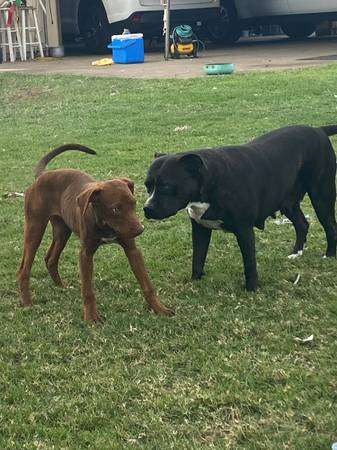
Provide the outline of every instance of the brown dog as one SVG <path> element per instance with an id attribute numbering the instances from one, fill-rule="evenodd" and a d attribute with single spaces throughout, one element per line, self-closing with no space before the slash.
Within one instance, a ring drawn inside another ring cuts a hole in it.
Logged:
<path id="1" fill-rule="evenodd" d="M 40 244 L 48 222 L 52 224 L 53 240 L 45 259 L 48 270 L 54 282 L 62 287 L 62 282 L 58 270 L 59 257 L 73 231 L 81 240 L 80 261 L 81 282 L 84 305 L 84 320 L 101 321 L 97 311 L 95 295 L 92 287 L 93 255 L 101 244 L 115 242 L 122 246 L 128 259 L 133 272 L 141 287 L 150 309 L 160 314 L 172 315 L 173 311 L 161 304 L 147 273 L 141 251 L 136 247 L 134 238 L 143 232 L 143 227 L 135 213 L 134 182 L 124 178 L 97 182 L 87 174 L 78 170 L 62 169 L 44 172 L 46 165 L 56 156 L 68 150 L 77 150 L 91 154 L 96 154 L 90 148 L 76 144 L 68 144 L 55 149 L 42 158 L 35 170 L 37 179 L 27 190 L 25 196 L 25 224 L 23 257 L 18 275 L 23 307 L 32 305 L 29 284 L 30 273 L 36 252 Z"/>

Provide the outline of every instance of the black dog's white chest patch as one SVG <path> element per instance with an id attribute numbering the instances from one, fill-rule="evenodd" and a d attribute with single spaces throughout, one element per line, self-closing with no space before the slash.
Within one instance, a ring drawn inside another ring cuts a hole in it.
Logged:
<path id="1" fill-rule="evenodd" d="M 189 216 L 191 218 L 201 225 L 207 228 L 214 229 L 223 229 L 222 224 L 223 226 L 223 221 L 221 220 L 212 220 L 202 219 L 203 216 L 209 208 L 211 204 L 207 203 L 197 202 L 192 202 L 187 205 L 186 209 Z"/>

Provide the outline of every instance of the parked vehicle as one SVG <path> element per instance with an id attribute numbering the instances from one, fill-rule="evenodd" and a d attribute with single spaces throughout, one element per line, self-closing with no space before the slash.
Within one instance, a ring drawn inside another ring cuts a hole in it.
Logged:
<path id="1" fill-rule="evenodd" d="M 301 38 L 311 35 L 322 20 L 337 20 L 337 0 L 187 0 L 171 0 L 172 11 L 171 15 L 172 25 L 186 23 L 195 28 L 196 24 L 203 27 L 207 32 L 211 40 L 229 43 L 237 41 L 241 35 L 242 30 L 258 25 L 269 24 L 278 24 L 287 35 L 292 38 Z M 161 0 L 60 0 L 63 35 L 81 35 L 90 51 L 95 52 L 105 50 L 111 35 L 120 33 L 124 28 L 128 28 L 131 32 L 143 32 L 145 36 L 161 35 L 163 14 Z"/>
<path id="2" fill-rule="evenodd" d="M 145 36 L 161 35 L 163 19 L 163 7 L 160 0 L 60 0 L 61 17 L 63 34 L 67 36 L 82 35 L 88 50 L 95 52 L 104 51 L 111 35 L 121 33 L 125 27 L 132 32 L 143 32 Z M 171 0 L 171 17 L 172 25 L 184 23 L 189 24 L 193 27 L 200 22 L 216 21 L 218 17 L 219 5 L 219 0 Z"/>
<path id="3" fill-rule="evenodd" d="M 211 21 L 207 23 L 208 32 L 213 40 L 218 41 L 235 41 L 241 36 L 241 30 L 249 28 L 256 25 L 275 24 L 280 25 L 284 33 L 291 38 L 303 38 L 312 34 L 316 29 L 318 24 L 324 20 L 337 20 L 337 0 L 232 0 L 220 0 L 219 17 L 217 21 Z"/>

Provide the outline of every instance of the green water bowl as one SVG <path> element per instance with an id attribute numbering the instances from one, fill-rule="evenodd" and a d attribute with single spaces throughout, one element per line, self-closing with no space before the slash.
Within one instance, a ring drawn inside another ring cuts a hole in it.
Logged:
<path id="1" fill-rule="evenodd" d="M 235 68 L 235 64 L 231 63 L 216 63 L 214 64 L 207 64 L 203 66 L 204 72 L 208 75 L 216 75 L 231 74 L 234 72 Z"/>

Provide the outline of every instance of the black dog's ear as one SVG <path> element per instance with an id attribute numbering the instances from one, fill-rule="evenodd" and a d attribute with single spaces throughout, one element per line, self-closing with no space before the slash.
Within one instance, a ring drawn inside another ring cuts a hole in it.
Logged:
<path id="1" fill-rule="evenodd" d="M 154 158 L 156 159 L 163 156 L 167 156 L 167 153 L 155 152 L 154 154 Z"/>
<path id="2" fill-rule="evenodd" d="M 207 169 L 207 166 L 205 162 L 202 157 L 198 154 L 194 153 L 187 153 L 180 157 L 179 161 L 181 162 L 186 170 L 191 173 L 198 173 L 203 169 Z"/>

